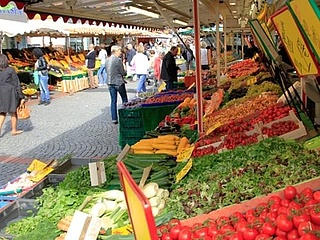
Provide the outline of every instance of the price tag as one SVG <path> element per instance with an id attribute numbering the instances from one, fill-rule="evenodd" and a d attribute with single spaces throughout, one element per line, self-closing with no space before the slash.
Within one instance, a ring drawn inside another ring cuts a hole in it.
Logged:
<path id="1" fill-rule="evenodd" d="M 213 132 L 213 131 L 221 126 L 221 124 L 222 123 L 218 122 L 216 123 L 206 131 L 206 135 L 208 135 Z"/>
<path id="2" fill-rule="evenodd" d="M 191 157 L 185 166 L 176 176 L 176 183 L 177 183 L 188 173 L 192 166 L 192 159 Z"/>
<path id="3" fill-rule="evenodd" d="M 175 161 L 179 162 L 183 162 L 189 160 L 191 156 L 195 146 L 194 145 L 189 148 L 186 148 L 181 151 L 177 157 L 177 160 Z"/>
<path id="4" fill-rule="evenodd" d="M 122 235 L 128 235 L 133 233 L 132 225 L 126 225 L 128 226 L 119 227 L 121 228 L 112 229 L 112 235 L 117 235 L 115 234 Z"/>

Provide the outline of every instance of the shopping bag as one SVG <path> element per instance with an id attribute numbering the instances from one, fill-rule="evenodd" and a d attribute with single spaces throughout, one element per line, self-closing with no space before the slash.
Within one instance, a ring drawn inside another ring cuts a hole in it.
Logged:
<path id="1" fill-rule="evenodd" d="M 34 82 L 38 87 L 39 83 L 39 76 L 38 71 L 34 71 L 33 74 L 33 78 Z"/>
<path id="2" fill-rule="evenodd" d="M 19 120 L 27 119 L 30 118 L 30 110 L 24 103 L 20 105 L 17 109 L 17 116 Z"/>

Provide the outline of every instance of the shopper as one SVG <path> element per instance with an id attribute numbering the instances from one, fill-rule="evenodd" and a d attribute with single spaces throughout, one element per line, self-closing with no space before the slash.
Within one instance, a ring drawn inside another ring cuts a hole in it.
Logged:
<path id="1" fill-rule="evenodd" d="M 207 46 L 206 42 L 201 42 L 200 54 L 201 68 L 203 70 L 209 70 L 209 63 L 207 50 Z"/>
<path id="2" fill-rule="evenodd" d="M 185 59 L 186 63 L 186 70 L 190 70 L 192 67 L 192 62 L 194 59 L 194 55 L 189 43 L 186 43 L 186 47 L 183 51 L 182 53 L 182 57 Z"/>
<path id="3" fill-rule="evenodd" d="M 7 56 L 3 54 L 0 54 L 0 138 L 1 136 L 1 130 L 6 117 L 7 113 L 11 113 L 11 134 L 16 135 L 20 134 L 24 131 L 17 129 L 17 108 L 20 104 L 24 104 L 24 96 L 21 90 L 20 83 L 18 76 L 13 68 L 9 67 L 8 60 Z"/>
<path id="4" fill-rule="evenodd" d="M 37 60 L 34 67 L 35 71 L 38 71 L 39 82 L 40 96 L 40 101 L 38 104 L 38 105 L 42 105 L 42 104 L 46 106 L 50 104 L 50 94 L 48 84 L 49 77 L 48 72 L 48 65 L 44 57 L 42 56 L 44 55 L 41 49 L 39 48 L 34 48 L 32 52 L 33 54 L 37 59 Z"/>
<path id="5" fill-rule="evenodd" d="M 133 58 L 131 62 L 131 66 L 134 66 L 135 71 L 137 78 L 138 81 L 137 90 L 136 96 L 138 97 L 140 92 L 146 92 L 146 80 L 149 69 L 149 62 L 148 58 L 144 53 L 144 47 L 140 45 L 138 46 L 137 47 L 137 53 Z"/>
<path id="6" fill-rule="evenodd" d="M 99 61 L 100 59 L 100 67 L 97 73 L 99 82 L 99 86 L 103 86 L 106 85 L 106 72 L 105 65 L 107 56 L 107 52 L 105 48 L 105 44 L 103 42 L 100 46 L 100 50 L 98 56 Z"/>
<path id="7" fill-rule="evenodd" d="M 164 56 L 161 68 L 161 79 L 165 81 L 167 90 L 170 90 L 174 88 L 173 86 L 174 82 L 177 82 L 177 77 L 178 69 L 179 69 L 176 64 L 175 57 L 177 55 L 178 49 L 176 46 L 172 46 L 169 52 Z"/>
<path id="8" fill-rule="evenodd" d="M 134 74 L 134 73 L 131 68 L 132 68 L 131 63 L 131 62 L 133 58 L 136 54 L 136 52 L 132 45 L 132 44 L 129 43 L 127 46 L 127 50 L 125 56 L 126 65 L 127 75 L 128 78 L 132 78 Z"/>
<path id="9" fill-rule="evenodd" d="M 89 81 L 89 86 L 91 89 L 96 88 L 98 87 L 96 83 L 95 84 L 94 75 L 95 65 L 96 57 L 97 57 L 95 49 L 93 44 L 90 44 L 89 47 L 89 51 L 86 56 L 85 55 L 87 69 Z"/>
<path id="10" fill-rule="evenodd" d="M 163 60 L 165 54 L 166 53 L 161 51 L 155 59 L 154 62 L 154 72 L 155 86 L 158 86 L 159 82 L 161 78 L 160 79 L 161 72 L 161 68 Z"/>
<path id="11" fill-rule="evenodd" d="M 124 76 L 126 76 L 126 72 L 124 68 L 124 66 L 121 59 L 120 58 L 122 51 L 121 47 L 117 45 L 115 45 L 111 47 L 111 55 L 106 61 L 107 82 L 109 90 L 111 101 L 111 114 L 112 122 L 115 124 L 119 123 L 118 122 L 117 107 L 117 93 L 119 93 L 122 100 L 122 103 L 128 102 L 127 94 L 125 86 L 125 83 Z"/>

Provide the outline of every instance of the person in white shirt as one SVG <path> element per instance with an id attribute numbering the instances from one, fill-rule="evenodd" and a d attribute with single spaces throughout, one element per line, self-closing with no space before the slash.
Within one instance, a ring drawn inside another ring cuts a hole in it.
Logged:
<path id="1" fill-rule="evenodd" d="M 138 81 L 137 92 L 137 97 L 140 92 L 146 92 L 146 79 L 149 69 L 149 62 L 148 58 L 144 53 L 144 47 L 140 45 L 138 45 L 137 48 L 137 54 L 135 55 L 134 56 L 131 62 L 131 66 L 135 69 L 135 72 L 137 76 Z"/>
<path id="2" fill-rule="evenodd" d="M 201 69 L 204 70 L 209 70 L 209 65 L 207 49 L 206 48 L 207 46 L 206 42 L 201 42 L 200 57 L 201 65 Z"/>
<path id="3" fill-rule="evenodd" d="M 107 52 L 105 48 L 105 44 L 102 43 L 100 46 L 100 50 L 99 53 L 98 58 L 100 61 L 101 62 L 100 67 L 97 73 L 98 76 L 99 86 L 102 86 L 107 84 L 107 80 L 106 71 L 105 65 L 107 56 Z"/>

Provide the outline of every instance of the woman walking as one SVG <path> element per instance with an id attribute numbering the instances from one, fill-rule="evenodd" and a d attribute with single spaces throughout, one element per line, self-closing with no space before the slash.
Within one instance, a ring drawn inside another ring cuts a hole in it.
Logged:
<path id="1" fill-rule="evenodd" d="M 13 68 L 9 67 L 8 63 L 8 59 L 6 55 L 0 53 L 0 138 L 1 136 L 1 130 L 6 117 L 6 113 L 11 113 L 11 129 L 12 127 L 11 134 L 13 135 L 17 135 L 22 133 L 23 131 L 17 129 L 17 108 L 19 105 L 24 103 L 24 96 L 21 90 L 20 83 L 18 76 Z"/>
<path id="2" fill-rule="evenodd" d="M 135 55 L 134 56 L 131 62 L 131 67 L 132 65 L 135 69 L 135 71 L 137 78 L 138 81 L 137 92 L 136 96 L 138 97 L 140 92 L 146 92 L 146 80 L 149 68 L 149 62 L 148 58 L 144 53 L 144 47 L 140 45 L 138 45 L 137 48 L 137 54 Z"/>

